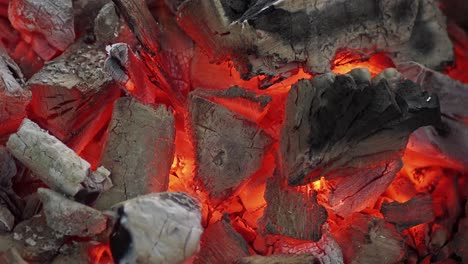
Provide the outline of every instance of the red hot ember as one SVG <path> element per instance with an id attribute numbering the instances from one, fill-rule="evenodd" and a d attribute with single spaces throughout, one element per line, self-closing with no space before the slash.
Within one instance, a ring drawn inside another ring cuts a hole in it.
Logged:
<path id="1" fill-rule="evenodd" d="M 300 1 L 186 0 L 182 1 L 144 0 L 0 0 L 0 223 L 0 263 L 235 263 L 239 264 L 308 263 L 468 263 L 468 207 L 468 73 L 468 28 L 457 0 L 334 0 Z"/>

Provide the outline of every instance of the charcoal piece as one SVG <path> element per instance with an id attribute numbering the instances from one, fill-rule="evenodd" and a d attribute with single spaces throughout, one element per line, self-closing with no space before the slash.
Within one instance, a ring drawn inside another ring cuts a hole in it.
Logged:
<path id="1" fill-rule="evenodd" d="M 80 35 L 92 30 L 94 25 L 95 19 L 98 14 L 105 4 L 111 2 L 111 0 L 73 0 L 74 25 L 75 24 L 76 35 Z"/>
<path id="2" fill-rule="evenodd" d="M 148 69 L 144 62 L 131 50 L 128 44 L 124 43 L 118 43 L 111 45 L 108 49 L 108 53 L 109 55 L 105 62 L 105 66 L 104 68 L 120 86 L 124 87 L 126 91 L 141 102 L 149 104 L 154 104 L 157 98 L 161 96 L 160 88 L 152 82 L 150 78 L 152 74 Z"/>
<path id="3" fill-rule="evenodd" d="M 12 248 L 11 248 L 7 250 L 7 251 L 0 255 L 0 263 L 5 264 L 28 264 L 21 256 L 17 250 L 18 249 Z"/>
<path id="4" fill-rule="evenodd" d="M 56 50 L 64 51 L 75 39 L 73 9 L 72 0 L 55 1 L 51 0 L 14 0 L 10 2 L 8 16 L 13 27 L 21 33 L 25 39 L 29 39 L 33 38 L 37 43 L 32 45 L 33 50 L 45 60 L 49 60 L 56 54 Z"/>
<path id="5" fill-rule="evenodd" d="M 301 80 L 291 88 L 286 103 L 286 114 L 283 128 L 281 133 L 280 148 L 283 167 L 282 173 L 290 185 L 299 185 L 308 183 L 335 170 L 339 170 L 347 168 L 361 168 L 375 164 L 387 163 L 397 158 L 405 147 L 409 136 L 414 130 L 422 126 L 433 125 L 439 125 L 440 117 L 438 100 L 435 94 L 421 91 L 420 87 L 410 81 L 403 81 L 393 88 L 383 79 L 377 84 L 355 82 L 352 74 L 346 75 L 325 74 L 309 80 Z"/>
<path id="6" fill-rule="evenodd" d="M 313 191 L 309 193 L 287 186 L 281 178 L 277 169 L 273 176 L 267 181 L 267 185 L 265 193 L 265 198 L 267 205 L 263 216 L 259 221 L 265 232 L 269 234 L 278 234 L 302 240 L 308 240 L 319 241 L 322 236 L 322 226 L 328 218 L 328 214 L 324 207 L 318 204 L 317 199 L 317 193 Z"/>
<path id="7" fill-rule="evenodd" d="M 317 264 L 321 262 L 311 254 L 300 254 L 298 255 L 281 255 L 259 256 L 252 256 L 243 258 L 236 262 L 236 264 Z"/>
<path id="8" fill-rule="evenodd" d="M 376 49 L 388 51 L 398 61 L 415 61 L 433 68 L 441 67 L 444 63 L 453 59 L 453 47 L 446 30 L 445 18 L 439 9 L 436 1 L 410 0 L 358 0 L 332 1 L 326 0 L 298 2 L 294 0 L 276 1 L 254 1 L 250 3 L 239 0 L 228 1 L 218 0 L 187 0 L 178 9 L 178 20 L 180 25 L 195 42 L 207 52 L 210 58 L 220 62 L 231 58 L 245 79 L 257 75 L 277 76 L 303 64 L 308 71 L 321 73 L 329 71 L 336 52 L 344 48 L 356 50 Z"/>
<path id="9" fill-rule="evenodd" d="M 12 186 L 12 179 L 17 173 L 17 169 L 16 164 L 10 153 L 9 153 L 5 147 L 1 146 L 0 147 L 0 186 L 4 188 L 11 188 Z"/>
<path id="10" fill-rule="evenodd" d="M 31 99 L 31 92 L 24 88 L 24 82 L 22 73 L 18 66 L 8 55 L 5 50 L 2 49 L 0 44 L 0 142 L 4 142 L 5 138 L 8 134 L 13 133 L 18 127 L 22 120 L 26 115 L 26 107 Z"/>
<path id="11" fill-rule="evenodd" d="M 260 128 L 258 124 L 232 111 L 220 104 L 218 104 L 204 97 L 202 92 L 196 91 L 190 94 L 189 101 L 189 106 L 196 148 L 197 178 L 203 182 L 204 186 L 213 198 L 220 199 L 227 197 L 241 184 L 261 168 L 263 159 L 273 140 Z"/>
<path id="12" fill-rule="evenodd" d="M 37 215 L 20 223 L 13 229 L 13 237 L 16 243 L 15 247 L 26 261 L 31 262 L 48 263 L 56 255 L 60 248 L 65 242 L 65 237 L 61 234 L 53 230 L 47 226 L 45 218 L 41 215 Z"/>
<path id="13" fill-rule="evenodd" d="M 225 215 L 221 220 L 216 223 L 209 226 L 202 235 L 201 242 L 201 248 L 194 261 L 194 264 L 211 264 L 224 263 L 235 263 L 235 261 L 249 255 L 248 244 L 240 234 L 235 231 L 231 224 L 227 215 Z"/>
<path id="14" fill-rule="evenodd" d="M 113 258 L 116 263 L 163 263 L 172 264 L 181 263 L 197 251 L 199 247 L 199 241 L 203 231 L 201 224 L 201 210 L 200 206 L 196 200 L 187 194 L 179 192 L 165 193 L 157 193 L 141 196 L 124 202 L 115 206 L 116 218 L 116 223 L 110 237 L 110 245 Z"/>
<path id="15" fill-rule="evenodd" d="M 122 97 L 115 102 L 111 123 L 108 128 L 109 134 L 101 161 L 102 165 L 111 170 L 111 177 L 114 187 L 100 196 L 97 202 L 97 208 L 106 209 L 117 203 L 148 193 L 166 191 L 168 187 L 169 173 L 174 157 L 175 121 L 172 111 L 165 106 L 161 105 L 156 108 L 150 105 L 143 104 L 129 97 Z"/>
<path id="16" fill-rule="evenodd" d="M 385 220 L 389 222 L 395 224 L 398 230 L 403 230 L 420 224 L 429 222 L 435 219 L 434 215 L 432 198 L 428 195 L 419 195 L 414 197 L 410 200 L 404 203 L 392 202 L 383 204 L 381 210 Z"/>
<path id="17" fill-rule="evenodd" d="M 415 63 L 404 63 L 397 66 L 399 70 L 405 77 L 421 86 L 426 91 L 437 94 L 440 102 L 440 110 L 442 114 L 442 128 L 438 129 L 431 127 L 426 127 L 418 129 L 411 137 L 408 145 L 408 149 L 420 153 L 429 157 L 436 157 L 443 161 L 448 159 L 458 164 L 455 168 L 464 170 L 468 169 L 468 127 L 467 123 L 468 117 L 468 113 L 465 109 L 466 102 L 468 102 L 468 85 L 452 79 L 448 76 Z"/>
<path id="18" fill-rule="evenodd" d="M 159 22 L 155 21 L 144 0 L 113 0 L 120 13 L 126 21 L 129 27 L 141 45 L 139 52 L 144 62 L 151 73 L 149 75 L 153 84 L 166 93 L 173 106 L 177 109 L 185 107 L 186 95 L 191 88 L 190 77 L 190 62 L 193 52 L 193 41 L 180 30 L 175 21 L 176 17 L 171 14 L 166 13 L 161 9 L 156 9 L 155 15 Z M 132 81 L 136 82 L 142 76 L 138 76 Z"/>
<path id="19" fill-rule="evenodd" d="M 404 260 L 404 242 L 403 238 L 393 225 L 385 222 L 384 220 L 360 213 L 356 213 L 345 219 L 336 230 L 334 230 L 333 235 L 342 249 L 345 263 L 377 263 L 386 264 L 397 263 Z"/>
<path id="20" fill-rule="evenodd" d="M 340 247 L 331 234 L 327 233 L 329 232 L 323 234 L 321 239 L 316 242 L 311 241 L 293 240 L 289 237 L 283 236 L 273 238 L 276 240 L 274 245 L 274 249 L 273 254 L 303 255 L 310 254 L 316 258 L 320 263 L 325 264 L 344 264 L 342 251 Z"/>
<path id="21" fill-rule="evenodd" d="M 91 263 L 98 258 L 99 254 L 93 255 L 88 251 L 88 247 L 89 247 L 91 243 L 97 243 L 92 241 L 90 242 L 81 242 L 73 241 L 72 243 L 64 245 L 60 249 L 59 253 L 53 260 L 50 264 L 78 264 Z M 99 263 L 104 263 L 101 257 L 101 262 Z M 105 255 L 105 252 L 101 254 Z"/>
<path id="22" fill-rule="evenodd" d="M 146 51 L 150 54 L 154 54 L 159 51 L 160 47 L 158 42 L 159 36 L 160 31 L 161 33 L 160 25 L 155 21 L 148 8 L 146 4 L 145 0 L 113 0 L 113 1 L 119 12 L 124 18 L 137 39 Z"/>
<path id="23" fill-rule="evenodd" d="M 10 231 L 13 229 L 15 218 L 8 208 L 4 204 L 0 204 L 0 231 L 7 232 L 5 231 Z"/>
<path id="24" fill-rule="evenodd" d="M 326 188 L 327 190 L 323 196 L 334 213 L 340 216 L 345 217 L 355 212 L 361 211 L 367 207 L 372 206 L 393 181 L 397 172 L 401 169 L 402 165 L 401 160 L 395 160 L 386 164 L 380 165 L 376 165 L 365 168 L 354 169 L 350 168 L 331 172 L 327 177 L 327 182 L 330 187 Z"/>
<path id="25" fill-rule="evenodd" d="M 11 154 L 32 171 L 39 178 L 53 189 L 72 196 L 76 195 L 79 191 L 84 189 L 82 183 L 88 180 L 87 178 L 94 173 L 90 168 L 90 164 L 81 158 L 72 150 L 53 136 L 28 119 L 24 119 L 17 133 L 11 135 L 7 143 L 7 147 Z M 106 169 L 102 168 L 98 173 Z"/>
<path id="26" fill-rule="evenodd" d="M 102 128 L 106 126 L 112 107 L 112 102 L 119 97 L 121 92 L 116 86 L 110 75 L 104 71 L 104 62 L 107 55 L 105 51 L 99 47 L 87 45 L 79 40 L 60 56 L 49 62 L 37 73 L 31 77 L 27 84 L 33 95 L 33 99 L 30 105 L 30 116 L 42 127 L 47 127 L 52 134 L 72 148 L 79 154 Z"/>
<path id="27" fill-rule="evenodd" d="M 97 42 L 105 44 L 115 39 L 119 34 L 122 24 L 121 18 L 117 15 L 115 6 L 112 2 L 108 2 L 102 7 L 97 15 L 94 20 L 94 34 Z"/>
<path id="28" fill-rule="evenodd" d="M 64 196 L 50 189 L 39 188 L 38 193 L 40 198 L 43 203 L 43 209 L 47 224 L 50 228 L 65 235 L 73 236 L 88 237 L 99 234 L 105 230 L 107 222 L 106 217 L 101 212 L 97 210 L 77 202 L 70 200 Z"/>
<path id="29" fill-rule="evenodd" d="M 466 263 L 468 260 L 468 250 L 467 252 L 468 244 L 468 203 L 465 203 L 465 217 L 460 219 L 459 223 L 458 224 L 458 229 L 453 239 L 450 243 L 454 249 L 455 250 L 455 254 L 461 258 L 461 263 Z"/>

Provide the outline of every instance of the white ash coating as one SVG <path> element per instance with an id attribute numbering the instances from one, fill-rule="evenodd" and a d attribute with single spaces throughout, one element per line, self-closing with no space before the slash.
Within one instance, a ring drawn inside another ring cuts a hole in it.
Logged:
<path id="1" fill-rule="evenodd" d="M 70 200 L 62 195 L 52 190 L 43 188 L 38 188 L 38 194 L 43 204 L 43 209 L 47 224 L 50 228 L 65 235 L 87 237 L 96 235 L 104 231 L 106 227 L 107 221 L 106 217 L 99 211 L 80 203 Z"/>
<path id="2" fill-rule="evenodd" d="M 114 252 L 113 245 L 115 232 L 111 237 L 111 248 L 114 256 L 117 254 L 124 255 L 119 259 L 115 259 L 116 263 L 155 263 L 174 264 L 181 263 L 195 253 L 199 248 L 199 243 L 203 230 L 201 223 L 201 209 L 196 200 L 187 194 L 181 192 L 165 193 L 155 193 L 138 197 L 116 205 L 112 207 L 120 213 L 116 223 L 129 232 L 131 239 L 131 243 L 127 252 Z"/>

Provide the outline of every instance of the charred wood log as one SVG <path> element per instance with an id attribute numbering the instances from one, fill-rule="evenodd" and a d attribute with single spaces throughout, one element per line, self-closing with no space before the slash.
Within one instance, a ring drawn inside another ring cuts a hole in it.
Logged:
<path id="1" fill-rule="evenodd" d="M 196 161 L 198 166 L 196 177 L 201 180 L 207 190 L 214 199 L 221 199 L 226 197 L 233 193 L 241 184 L 261 168 L 262 162 L 266 152 L 273 140 L 260 128 L 258 124 L 245 117 L 230 110 L 222 105 L 212 101 L 200 90 L 191 93 L 189 98 L 190 102 L 189 105 L 196 149 Z"/>
<path id="2" fill-rule="evenodd" d="M 28 119 L 25 119 L 16 134 L 11 135 L 7 143 L 7 147 L 11 154 L 37 175 L 41 180 L 47 184 L 53 189 L 64 193 L 73 196 L 77 195 L 80 191 L 92 191 L 99 192 L 103 189 L 86 190 L 86 185 L 95 178 L 100 178 L 110 175 L 108 171 L 102 167 L 95 172 L 91 171 L 89 163 L 82 159 L 72 150 L 56 138 L 40 128 L 38 125 Z M 94 176 L 92 174 L 99 174 Z"/>
<path id="3" fill-rule="evenodd" d="M 282 255 L 260 256 L 252 256 L 243 258 L 235 263 L 237 264 L 317 264 L 321 262 L 311 254 L 300 254 L 298 255 Z"/>
<path id="4" fill-rule="evenodd" d="M 26 115 L 26 107 L 31 98 L 31 92 L 24 88 L 24 83 L 23 76 L 20 69 L 12 59 L 8 55 L 0 46 L 0 141 L 4 141 L 6 136 L 15 131 L 21 122 L 21 121 Z"/>
<path id="5" fill-rule="evenodd" d="M 71 200 L 56 192 L 49 189 L 39 188 L 38 191 L 39 196 L 43 204 L 43 209 L 47 224 L 50 228 L 65 235 L 72 236 L 88 237 L 96 235 L 105 230 L 107 223 L 107 219 L 101 212 L 97 210 L 77 202 Z"/>
<path id="6" fill-rule="evenodd" d="M 327 175 L 327 186 L 324 188 L 325 192 L 321 193 L 320 197 L 327 201 L 330 208 L 334 213 L 340 216 L 345 217 L 355 212 L 358 212 L 374 204 L 380 196 L 387 189 L 394 179 L 396 174 L 402 168 L 402 163 L 398 159 L 382 165 L 376 165 L 364 168 L 351 168 L 334 171 Z"/>
<path id="7" fill-rule="evenodd" d="M 430 195 L 419 195 L 414 197 L 410 200 L 404 203 L 393 202 L 389 203 L 384 203 L 382 206 L 381 211 L 386 221 L 395 224 L 398 230 L 403 230 L 420 224 L 429 222 L 434 220 L 433 202 Z"/>
<path id="8" fill-rule="evenodd" d="M 247 243 L 241 235 L 235 231 L 229 221 L 229 220 L 226 214 L 220 221 L 208 227 L 203 234 L 201 240 L 201 248 L 194 261 L 194 264 L 215 264 L 224 262 L 229 263 L 233 263 L 238 260 L 249 255 L 248 247 Z"/>
<path id="9" fill-rule="evenodd" d="M 178 10 L 178 19 L 181 26 L 195 41 L 202 48 L 209 53 L 210 57 L 220 61 L 230 58 L 234 59 L 238 69 L 246 79 L 259 74 L 275 76 L 288 71 L 303 63 L 310 72 L 327 72 L 337 50 L 344 48 L 364 50 L 374 48 L 388 51 L 394 54 L 394 58 L 400 61 L 416 61 L 431 67 L 438 67 L 444 62 L 452 60 L 453 55 L 452 44 L 445 29 L 445 19 L 438 7 L 436 1 L 390 0 L 305 1 L 299 2 L 293 0 L 281 1 L 254 1 L 190 0 L 183 3 Z"/>
<path id="10" fill-rule="evenodd" d="M 106 52 L 97 47 L 87 45 L 82 42 L 77 42 L 63 54 L 46 64 L 43 69 L 34 75 L 27 83 L 33 94 L 33 99 L 30 105 L 30 116 L 39 122 L 40 126 L 47 127 L 52 134 L 62 141 L 66 143 L 77 152 L 80 153 L 96 134 L 106 125 L 112 108 L 111 104 L 121 93 L 113 82 L 111 76 L 104 72 L 104 61 L 106 57 Z"/>
<path id="11" fill-rule="evenodd" d="M 110 126 L 108 130 L 109 134 L 101 161 L 103 165 L 111 171 L 111 177 L 114 187 L 100 196 L 97 202 L 97 208 L 107 209 L 117 203 L 151 192 L 167 191 L 170 170 L 174 157 L 175 121 L 173 114 L 168 108 L 162 105 L 155 108 L 149 105 L 144 105 L 129 97 L 123 97 L 116 101 Z"/>
<path id="12" fill-rule="evenodd" d="M 356 213 L 339 225 L 342 227 L 333 232 L 334 237 L 341 246 L 343 253 L 345 263 L 380 263 L 384 264 L 397 263 L 403 260 L 404 256 L 404 241 L 402 237 L 395 227 L 381 219 L 375 218 L 365 214 Z"/>
<path id="13" fill-rule="evenodd" d="M 32 42 L 32 47 L 37 54 L 44 60 L 49 60 L 56 55 L 57 51 L 63 51 L 75 40 L 73 8 L 72 0 L 65 0 L 57 2 L 50 0 L 14 0 L 10 2 L 8 15 L 13 27 L 21 33 L 26 42 Z"/>
<path id="14" fill-rule="evenodd" d="M 273 176 L 268 180 L 265 194 L 265 198 L 267 205 L 263 216 L 260 220 L 260 224 L 266 233 L 271 234 L 278 234 L 291 237 L 297 239 L 319 241 L 322 236 L 322 225 L 327 220 L 328 216 L 327 212 L 324 207 L 318 204 L 317 199 L 317 193 L 313 191 L 309 193 L 287 186 L 276 170 Z"/>
<path id="15" fill-rule="evenodd" d="M 398 64 L 398 68 L 404 77 L 420 85 L 425 91 L 437 94 L 439 99 L 443 126 L 438 129 L 431 127 L 420 128 L 413 134 L 408 145 L 408 149 L 424 154 L 431 157 L 443 160 L 449 159 L 458 164 L 457 169 L 468 170 L 468 125 L 466 120 L 468 120 L 468 114 L 465 110 L 465 106 L 468 101 L 468 85 L 458 82 L 443 74 L 424 67 L 415 63 Z"/>
<path id="16" fill-rule="evenodd" d="M 115 224 L 110 239 L 111 252 L 116 263 L 163 263 L 172 264 L 181 263 L 197 251 L 199 247 L 199 241 L 203 231 L 201 224 L 201 209 L 199 204 L 190 196 L 184 193 L 175 192 L 173 193 L 160 193 L 141 196 L 124 202 L 115 206 L 114 208 L 117 214 Z"/>
<path id="17" fill-rule="evenodd" d="M 396 158 L 405 147 L 410 133 L 421 126 L 432 125 L 438 125 L 440 121 L 439 104 L 436 95 L 421 91 L 420 87 L 410 81 L 399 82 L 395 87 L 391 87 L 386 80 L 382 80 L 376 84 L 372 84 L 363 70 L 355 70 L 346 75 L 327 74 L 316 77 L 311 80 L 303 80 L 294 85 L 289 93 L 286 104 L 285 124 L 281 133 L 280 145 L 283 168 L 282 173 L 290 185 L 301 185 L 328 174 L 332 171 L 347 168 L 362 168 L 373 164 L 386 163 Z"/>

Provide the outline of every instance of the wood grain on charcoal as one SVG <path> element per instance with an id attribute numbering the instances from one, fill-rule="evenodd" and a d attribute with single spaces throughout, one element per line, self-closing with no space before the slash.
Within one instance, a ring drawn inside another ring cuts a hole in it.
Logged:
<path id="1" fill-rule="evenodd" d="M 202 181 L 205 188 L 212 197 L 218 199 L 225 198 L 234 192 L 236 188 L 261 168 L 263 159 L 266 152 L 272 143 L 272 139 L 260 128 L 258 124 L 230 110 L 224 106 L 209 100 L 202 91 L 196 90 L 189 95 L 189 106 L 196 149 L 197 172 L 196 177 Z M 216 93 L 211 96 L 216 97 Z M 228 95 L 222 95 L 223 98 Z"/>
<path id="2" fill-rule="evenodd" d="M 263 215 L 259 222 L 262 227 L 264 232 L 268 234 L 278 234 L 302 240 L 309 240 L 318 241 L 322 236 L 322 226 L 328 218 L 327 210 L 317 202 L 317 193 L 313 191 L 309 193 L 299 191 L 295 188 L 287 186 L 287 185 L 280 176 L 277 169 L 272 177 L 267 181 L 267 185 L 265 193 L 265 198 L 267 205 Z"/>
<path id="3" fill-rule="evenodd" d="M 185 193 L 177 192 L 170 193 L 155 193 L 134 198 L 117 205 L 114 208 L 117 214 L 116 223 L 110 238 L 110 246 L 115 263 L 156 263 L 177 264 L 182 263 L 196 252 L 199 247 L 199 243 L 203 230 L 201 223 L 201 207 L 195 199 Z"/>
<path id="4" fill-rule="evenodd" d="M 431 196 L 427 194 L 428 195 L 418 195 L 414 197 L 408 201 L 404 203 L 393 202 L 389 203 L 384 203 L 382 206 L 381 211 L 386 221 L 395 224 L 398 230 L 403 230 L 423 223 L 427 223 L 432 221 L 435 219 L 433 206 L 433 202 Z"/>
<path id="5" fill-rule="evenodd" d="M 382 165 L 376 165 L 363 168 L 350 168 L 334 171 L 327 175 L 327 182 L 326 192 L 322 193 L 320 197 L 327 201 L 329 208 L 336 214 L 340 216 L 345 217 L 355 212 L 361 211 L 368 207 L 372 206 L 385 191 L 394 179 L 396 174 L 402 168 L 402 162 L 399 160 L 394 160 Z"/>
<path id="6" fill-rule="evenodd" d="M 183 29 L 214 59 L 221 61 L 229 58 L 234 60 L 239 71 L 247 78 L 260 74 L 275 76 L 288 71 L 299 64 L 304 64 L 310 72 L 327 72 L 336 53 L 341 48 L 365 50 L 370 49 L 384 50 L 392 53 L 397 61 L 416 61 L 433 68 L 453 59 L 452 44 L 445 29 L 445 19 L 437 5 L 437 1 L 391 0 L 356 0 L 334 1 L 325 0 L 305 1 L 288 0 L 282 1 L 256 1 L 190 0 L 185 2 L 178 8 L 178 20 Z"/>
<path id="7" fill-rule="evenodd" d="M 107 56 L 103 48 L 96 46 L 89 46 L 79 40 L 60 56 L 49 62 L 26 83 L 34 96 L 30 106 L 30 114 L 42 127 L 47 127 L 52 134 L 72 147 L 76 152 L 80 153 L 93 137 L 108 124 L 104 120 L 111 110 L 113 101 L 120 95 L 120 91 L 115 85 L 110 75 L 104 71 L 104 62 Z"/>
<path id="8" fill-rule="evenodd" d="M 174 158 L 175 120 L 172 111 L 163 105 L 156 107 L 140 103 L 136 100 L 129 97 L 124 97 L 117 100 L 114 106 L 111 123 L 108 128 L 109 134 L 101 161 L 102 165 L 111 170 L 111 177 L 114 187 L 101 195 L 98 199 L 96 206 L 101 209 L 107 209 L 115 204 L 140 195 L 152 192 L 159 192 L 167 190 L 170 169 Z"/>
<path id="9" fill-rule="evenodd" d="M 286 115 L 280 141 L 281 156 L 283 167 L 282 173 L 291 186 L 305 184 L 320 177 L 325 176 L 334 170 L 348 168 L 363 168 L 370 165 L 384 163 L 395 159 L 405 147 L 409 136 L 414 130 L 422 126 L 431 125 L 438 125 L 440 121 L 439 105 L 437 95 L 420 90 L 419 86 L 410 81 L 403 81 L 391 86 L 386 80 L 382 80 L 375 84 L 366 79 L 367 74 L 363 74 L 361 70 L 355 70 L 347 75 L 324 74 L 309 80 L 301 80 L 291 88 L 286 103 Z"/>
<path id="10" fill-rule="evenodd" d="M 17 133 L 11 135 L 7 143 L 7 148 L 12 154 L 16 158 L 33 172 L 38 177 L 53 189 L 64 193 L 73 196 L 86 188 L 81 184 L 86 182 L 93 173 L 90 168 L 90 164 L 81 158 L 72 150 L 53 136 L 28 119 L 24 119 Z M 102 174 L 100 169 L 97 173 Z"/>
<path id="11" fill-rule="evenodd" d="M 240 234 L 236 232 L 229 221 L 228 217 L 226 215 L 218 222 L 209 226 L 204 232 L 201 239 L 201 248 L 194 261 L 194 264 L 208 264 L 229 263 L 233 263 L 238 260 L 249 255 L 248 244 Z"/>

